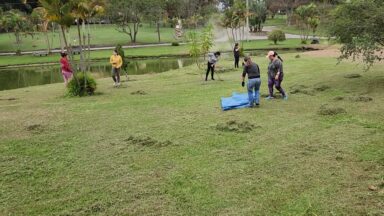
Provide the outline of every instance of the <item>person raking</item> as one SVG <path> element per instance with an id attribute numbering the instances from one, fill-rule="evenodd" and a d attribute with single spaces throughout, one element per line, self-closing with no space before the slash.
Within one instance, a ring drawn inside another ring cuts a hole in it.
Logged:
<path id="1" fill-rule="evenodd" d="M 120 55 L 118 55 L 118 51 L 114 49 L 113 54 L 110 58 L 110 62 L 112 66 L 112 78 L 114 82 L 114 87 L 119 87 L 120 85 L 120 70 L 123 64 L 123 63 L 122 59 Z"/>
<path id="2" fill-rule="evenodd" d="M 215 80 L 214 77 L 215 66 L 218 61 L 218 59 L 221 54 L 220 52 L 217 52 L 213 53 L 209 53 L 208 56 L 207 70 L 206 75 L 205 81 L 207 81 L 210 70 L 211 72 L 211 79 L 214 80 Z"/>
<path id="3" fill-rule="evenodd" d="M 244 88 L 245 84 L 245 78 L 247 74 L 248 76 L 248 81 L 247 86 L 249 102 L 250 107 L 259 106 L 260 104 L 259 97 L 260 99 L 260 87 L 261 85 L 260 70 L 258 65 L 252 61 L 250 57 L 245 57 L 244 60 L 244 67 L 242 75 L 242 85 Z"/>

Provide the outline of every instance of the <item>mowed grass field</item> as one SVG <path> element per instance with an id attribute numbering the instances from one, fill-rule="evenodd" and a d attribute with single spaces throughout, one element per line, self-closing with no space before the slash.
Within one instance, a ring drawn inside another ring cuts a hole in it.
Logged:
<path id="1" fill-rule="evenodd" d="M 131 43 L 129 35 L 121 32 L 117 31 L 115 25 L 107 24 L 103 25 L 96 24 L 91 26 L 91 44 L 94 46 L 114 46 L 117 44 L 127 45 Z M 47 49 L 47 46 L 44 33 L 36 33 L 33 37 L 29 36 L 22 37 L 21 49 L 22 51 L 39 50 Z M 158 43 L 158 35 L 155 26 L 151 26 L 148 24 L 142 24 L 137 35 L 137 44 Z M 16 40 L 14 34 L 10 33 L 2 33 L 0 36 L 0 50 L 3 52 L 12 52 L 17 50 Z M 161 35 L 161 43 L 177 41 L 174 38 L 174 29 L 172 28 L 165 27 L 160 29 Z M 78 35 L 76 26 L 71 26 L 68 36 L 68 42 L 75 46 L 78 46 Z M 55 33 L 50 32 L 49 34 L 51 46 L 53 48 L 60 48 L 60 37 L 57 29 Z"/>
<path id="2" fill-rule="evenodd" d="M 124 49 L 126 58 L 131 58 L 161 57 L 168 56 L 185 56 L 189 55 L 190 44 L 183 44 L 179 46 L 173 46 L 169 45 L 165 46 L 145 47 L 134 48 Z M 60 55 L 58 53 L 47 56 L 35 56 L 31 55 L 13 56 L 0 56 L 0 66 L 5 66 L 29 64 L 54 63 L 59 64 Z M 274 45 L 272 41 L 264 40 L 255 40 L 247 42 L 243 42 L 243 46 L 246 51 L 258 49 L 299 49 L 303 47 L 299 39 L 289 39 Z M 104 59 L 108 60 L 112 53 L 112 50 L 102 50 L 100 51 L 91 51 L 91 59 Z M 220 43 L 216 43 L 213 49 L 218 51 L 225 52 L 232 52 L 233 46 L 230 42 L 224 42 Z M 324 47 L 331 43 L 323 39 L 322 45 L 311 45 L 311 47 L 318 48 Z M 75 55 L 75 60 L 79 60 L 81 56 Z"/>
<path id="3" fill-rule="evenodd" d="M 98 94 L 92 97 L 76 98 L 67 98 L 62 83 L 0 92 L 0 204 L 0 215 L 384 215 L 384 94 L 384 76 L 381 65 L 374 66 L 370 72 L 364 72 L 354 64 L 345 62 L 337 66 L 335 58 L 314 53 L 283 54 L 286 75 L 283 84 L 290 96 L 288 101 L 276 100 L 269 101 L 261 100 L 261 108 L 236 110 L 224 112 L 220 110 L 220 97 L 230 96 L 233 91 L 245 92 L 240 83 L 240 70 L 230 70 L 219 75 L 223 81 L 202 82 L 200 75 L 202 71 L 193 66 L 160 74 L 134 76 L 119 89 L 113 89 L 111 79 L 98 80 Z M 262 94 L 267 93 L 266 74 L 267 59 L 263 56 L 254 58 L 262 70 Z M 232 68 L 232 60 L 224 59 L 218 64 L 223 68 Z M 361 77 L 350 75 L 358 73 Z"/>

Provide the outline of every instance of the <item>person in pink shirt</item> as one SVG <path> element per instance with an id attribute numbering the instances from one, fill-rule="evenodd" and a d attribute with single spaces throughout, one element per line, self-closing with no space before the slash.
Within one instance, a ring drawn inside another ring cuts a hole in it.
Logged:
<path id="1" fill-rule="evenodd" d="M 64 80 L 65 85 L 67 88 L 68 84 L 68 83 L 71 78 L 73 74 L 73 72 L 71 68 L 68 60 L 67 55 L 66 53 L 61 53 L 61 57 L 60 61 L 61 65 L 61 70 Z"/>

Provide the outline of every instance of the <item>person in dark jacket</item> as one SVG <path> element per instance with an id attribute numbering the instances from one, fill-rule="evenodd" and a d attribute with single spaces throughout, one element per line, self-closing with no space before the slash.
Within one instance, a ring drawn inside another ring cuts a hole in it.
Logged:
<path id="1" fill-rule="evenodd" d="M 235 63 L 235 68 L 239 68 L 240 54 L 240 50 L 239 45 L 237 42 L 234 47 L 234 50 L 233 50 L 235 62 L 234 65 Z"/>
<path id="2" fill-rule="evenodd" d="M 273 99 L 273 90 L 274 85 L 275 87 L 282 95 L 284 100 L 288 100 L 288 97 L 284 90 L 281 86 L 284 76 L 283 65 L 283 61 L 279 55 L 274 51 L 269 51 L 267 55 L 267 57 L 270 61 L 268 68 L 268 80 L 269 96 L 265 99 Z"/>
<path id="3" fill-rule="evenodd" d="M 215 80 L 214 78 L 214 74 L 215 66 L 217 62 L 219 57 L 221 54 L 220 52 L 216 52 L 214 53 L 209 53 L 208 56 L 207 70 L 206 75 L 205 81 L 207 81 L 210 70 L 211 72 L 211 79 L 214 80 Z"/>
<path id="4" fill-rule="evenodd" d="M 260 87 L 261 83 L 260 74 L 260 70 L 258 65 L 252 61 L 250 57 L 245 57 L 244 60 L 244 67 L 242 75 L 242 85 L 244 88 L 245 84 L 245 78 L 247 74 L 248 76 L 248 80 L 247 87 L 250 107 L 254 107 L 254 105 L 259 106 L 260 102 L 259 103 L 260 93 Z"/>

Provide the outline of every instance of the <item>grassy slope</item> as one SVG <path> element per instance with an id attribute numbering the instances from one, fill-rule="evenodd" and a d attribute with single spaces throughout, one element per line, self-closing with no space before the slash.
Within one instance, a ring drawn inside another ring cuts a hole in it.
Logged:
<path id="1" fill-rule="evenodd" d="M 133 81 L 119 89 L 113 89 L 109 79 L 99 80 L 98 96 L 83 98 L 63 98 L 63 84 L 57 84 L 0 92 L 0 172 L 0 214 L 31 215 L 67 214 L 72 215 L 143 215 L 147 214 L 184 215 L 348 215 L 383 214 L 384 133 L 383 96 L 384 78 L 379 65 L 359 79 L 345 79 L 344 74 L 362 72 L 356 65 L 345 63 L 335 67 L 335 59 L 306 57 L 294 58 L 295 54 L 286 54 L 285 59 L 286 80 L 283 85 L 288 89 L 295 84 L 304 84 L 310 87 L 325 84 L 332 88 L 311 96 L 301 94 L 291 95 L 289 101 L 262 101 L 261 108 L 221 112 L 219 103 L 220 97 L 230 95 L 232 91 L 244 92 L 240 85 L 240 71 L 234 71 L 219 75 L 226 81 L 202 83 L 195 66 L 160 74 L 135 76 Z M 247 121 L 258 126 L 250 133 L 225 132 L 216 130 L 216 125 L 232 120 L 239 122 Z M 146 146 L 125 141 L 131 135 L 139 138 L 149 136 L 158 141 L 172 141 L 168 147 Z M 318 115 L 317 111 L 323 103 L 346 108 L 347 114 L 328 117 Z M 354 103 L 348 100 L 334 101 L 334 96 L 367 95 L 375 99 L 368 103 Z M 267 66 L 266 57 L 255 58 L 263 70 Z M 262 93 L 267 92 L 265 69 L 263 71 Z M 379 185 L 379 191 L 368 191 L 369 184 Z M 228 69 L 233 62 L 223 60 L 220 64 Z M 138 90 L 146 91 L 148 95 L 131 95 Z M 5 100 L 12 97 L 18 100 Z"/>
<path id="2" fill-rule="evenodd" d="M 113 25 L 93 25 L 91 28 L 92 44 L 97 45 L 114 46 L 119 43 L 122 44 L 130 44 L 130 39 L 127 34 L 118 32 Z M 46 49 L 45 36 L 41 34 L 37 34 L 34 38 L 30 37 L 30 36 L 23 38 L 23 42 L 21 45 L 21 50 L 25 51 L 30 50 L 37 50 Z M 145 23 L 144 27 L 140 28 L 137 36 L 138 40 L 137 43 L 158 43 L 158 38 L 156 28 L 150 26 Z M 15 51 L 16 47 L 14 35 L 10 33 L 0 34 L 0 49 L 2 52 L 9 51 Z M 161 36 L 162 42 L 170 42 L 174 41 L 173 34 L 174 36 L 174 28 L 161 28 Z M 77 42 L 74 42 L 74 40 L 78 40 L 77 33 L 77 27 L 73 26 L 70 30 L 70 35 L 72 39 L 73 44 L 77 45 Z M 55 33 L 53 36 L 54 38 L 52 47 L 56 48 L 60 48 L 59 34 Z M 52 35 L 50 32 L 50 37 L 52 41 Z"/>
<path id="3" fill-rule="evenodd" d="M 285 33 L 294 34 L 300 35 L 301 33 L 297 26 L 293 25 L 291 26 L 287 26 L 286 21 L 286 16 L 280 15 L 281 16 L 277 15 L 274 19 L 268 19 L 264 25 L 265 26 L 275 26 L 279 29 L 283 30 Z M 321 22 L 316 32 L 316 35 L 326 37 L 327 35 L 325 27 Z M 312 35 L 312 31 L 310 34 L 310 38 Z"/>
<path id="4" fill-rule="evenodd" d="M 189 49 L 189 45 L 182 45 L 180 46 L 168 46 L 152 47 L 138 48 L 126 49 L 125 52 L 126 56 L 131 57 L 152 57 L 172 55 L 188 55 Z M 0 56 L 0 66 L 9 65 L 27 64 L 48 63 L 50 62 L 57 63 L 59 58 L 57 53 L 57 55 L 47 56 L 41 57 L 29 55 L 17 56 Z M 292 39 L 280 42 L 277 46 L 267 40 L 261 40 L 246 42 L 244 42 L 244 49 L 257 49 L 290 48 L 297 48 L 301 47 L 300 40 L 296 39 Z M 105 50 L 101 51 L 91 51 L 91 58 L 96 59 L 108 58 L 111 54 L 111 50 Z M 232 50 L 231 44 L 227 43 L 218 43 L 214 49 L 222 51 L 228 51 Z M 75 56 L 77 60 L 80 56 Z"/>

